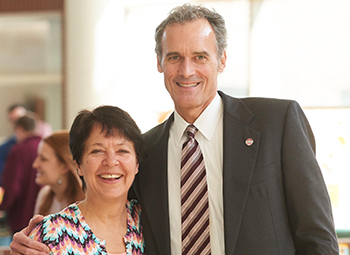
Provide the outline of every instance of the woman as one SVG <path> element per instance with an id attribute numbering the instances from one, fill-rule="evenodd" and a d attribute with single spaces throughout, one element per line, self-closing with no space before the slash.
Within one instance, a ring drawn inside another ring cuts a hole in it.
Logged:
<path id="1" fill-rule="evenodd" d="M 81 189 L 82 183 L 77 173 L 75 165 L 69 147 L 69 135 L 68 131 L 59 131 L 61 132 L 56 132 L 42 140 L 38 147 L 38 155 L 33 164 L 33 166 L 37 171 L 35 182 L 39 185 L 44 186 L 39 192 L 36 203 L 34 213 L 37 214 L 46 215 L 58 212 L 74 202 L 83 200 L 85 196 Z"/>
<path id="2" fill-rule="evenodd" d="M 46 216 L 42 222 L 37 225 L 30 235 L 30 237 L 48 245 L 52 254 L 116 254 L 121 255 L 144 254 L 144 245 L 140 220 L 141 212 L 139 203 L 135 200 L 127 201 L 127 195 L 138 169 L 139 163 L 142 153 L 143 145 L 141 133 L 136 124 L 128 114 L 119 108 L 110 106 L 103 106 L 95 109 L 91 112 L 86 110 L 80 112 L 74 121 L 70 131 L 70 148 L 80 176 L 83 182 L 83 189 L 87 196 L 82 202 L 72 204 L 58 214 Z"/>

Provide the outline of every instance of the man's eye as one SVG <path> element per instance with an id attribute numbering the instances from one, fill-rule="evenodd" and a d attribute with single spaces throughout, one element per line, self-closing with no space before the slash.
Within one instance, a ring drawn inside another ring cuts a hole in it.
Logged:
<path id="1" fill-rule="evenodd" d="M 206 58 L 204 57 L 206 56 L 200 55 L 196 57 L 198 60 L 202 60 Z"/>
<path id="2" fill-rule="evenodd" d="M 173 60 L 178 60 L 179 58 L 179 56 L 172 56 L 168 59 Z"/>

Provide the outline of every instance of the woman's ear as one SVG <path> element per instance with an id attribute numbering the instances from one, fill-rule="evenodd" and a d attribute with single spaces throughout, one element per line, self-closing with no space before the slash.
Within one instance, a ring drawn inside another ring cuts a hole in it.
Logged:
<path id="1" fill-rule="evenodd" d="M 75 161 L 77 160 L 74 160 L 77 170 L 79 176 L 83 176 L 83 174 L 79 164 Z"/>
<path id="2" fill-rule="evenodd" d="M 139 163 L 138 162 L 136 166 L 136 170 L 135 174 L 137 174 L 139 171 Z"/>
<path id="3" fill-rule="evenodd" d="M 66 174 L 70 171 L 68 166 L 64 163 L 60 163 L 60 173 L 64 175 L 65 174 Z"/>

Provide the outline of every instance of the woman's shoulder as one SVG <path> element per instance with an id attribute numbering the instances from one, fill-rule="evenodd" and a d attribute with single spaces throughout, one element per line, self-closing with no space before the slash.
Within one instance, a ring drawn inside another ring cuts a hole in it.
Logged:
<path id="1" fill-rule="evenodd" d="M 144 252 L 144 244 L 142 232 L 141 219 L 141 207 L 140 203 L 136 200 L 132 200 L 128 201 L 127 205 L 128 211 L 128 228 L 126 236 L 126 246 L 127 250 L 132 251 L 137 251 L 140 252 L 136 254 L 143 254 Z"/>
<path id="2" fill-rule="evenodd" d="M 141 210 L 141 206 L 138 200 L 134 199 L 132 199 L 127 202 L 127 207 L 132 210 L 139 210 L 139 211 Z"/>
<path id="3" fill-rule="evenodd" d="M 37 240 L 47 245 L 54 254 L 105 254 L 105 249 L 96 238 L 91 231 L 86 225 L 86 223 L 76 203 L 74 203 L 58 213 L 46 216 L 43 221 L 39 223 L 31 233 L 30 238 Z"/>
<path id="4" fill-rule="evenodd" d="M 79 209 L 76 204 L 72 204 L 61 211 L 57 213 L 48 215 L 44 217 L 42 221 L 38 223 L 30 235 L 31 238 L 41 241 L 59 239 L 63 232 L 63 230 L 67 230 L 68 228 L 72 228 L 73 226 L 77 226 L 77 222 L 79 221 L 78 212 L 79 214 Z"/>
<path id="5" fill-rule="evenodd" d="M 53 254 L 60 254 L 64 255 L 69 254 L 106 254 L 105 244 L 101 243 L 92 232 L 85 221 L 78 206 L 74 203 L 64 209 L 60 212 L 46 216 L 43 221 L 38 224 L 35 229 L 31 232 L 30 237 L 47 245 L 51 250 Z"/>
<path id="6" fill-rule="evenodd" d="M 35 205 L 34 214 L 38 214 L 39 212 L 39 208 L 44 202 L 49 194 L 51 190 L 50 186 L 48 185 L 44 185 L 40 190 L 37 196 L 36 202 Z"/>
<path id="7" fill-rule="evenodd" d="M 133 199 L 129 201 L 128 200 L 127 207 L 128 211 L 132 218 L 136 221 L 140 220 L 137 218 L 140 217 L 141 217 L 141 206 L 138 200 L 134 199 Z"/>

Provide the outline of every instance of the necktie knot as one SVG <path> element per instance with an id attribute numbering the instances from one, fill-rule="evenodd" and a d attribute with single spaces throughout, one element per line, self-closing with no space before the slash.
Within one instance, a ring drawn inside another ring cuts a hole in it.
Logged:
<path id="1" fill-rule="evenodd" d="M 195 137 L 195 135 L 198 130 L 194 125 L 188 125 L 186 129 L 186 133 L 188 138 L 190 139 Z"/>

